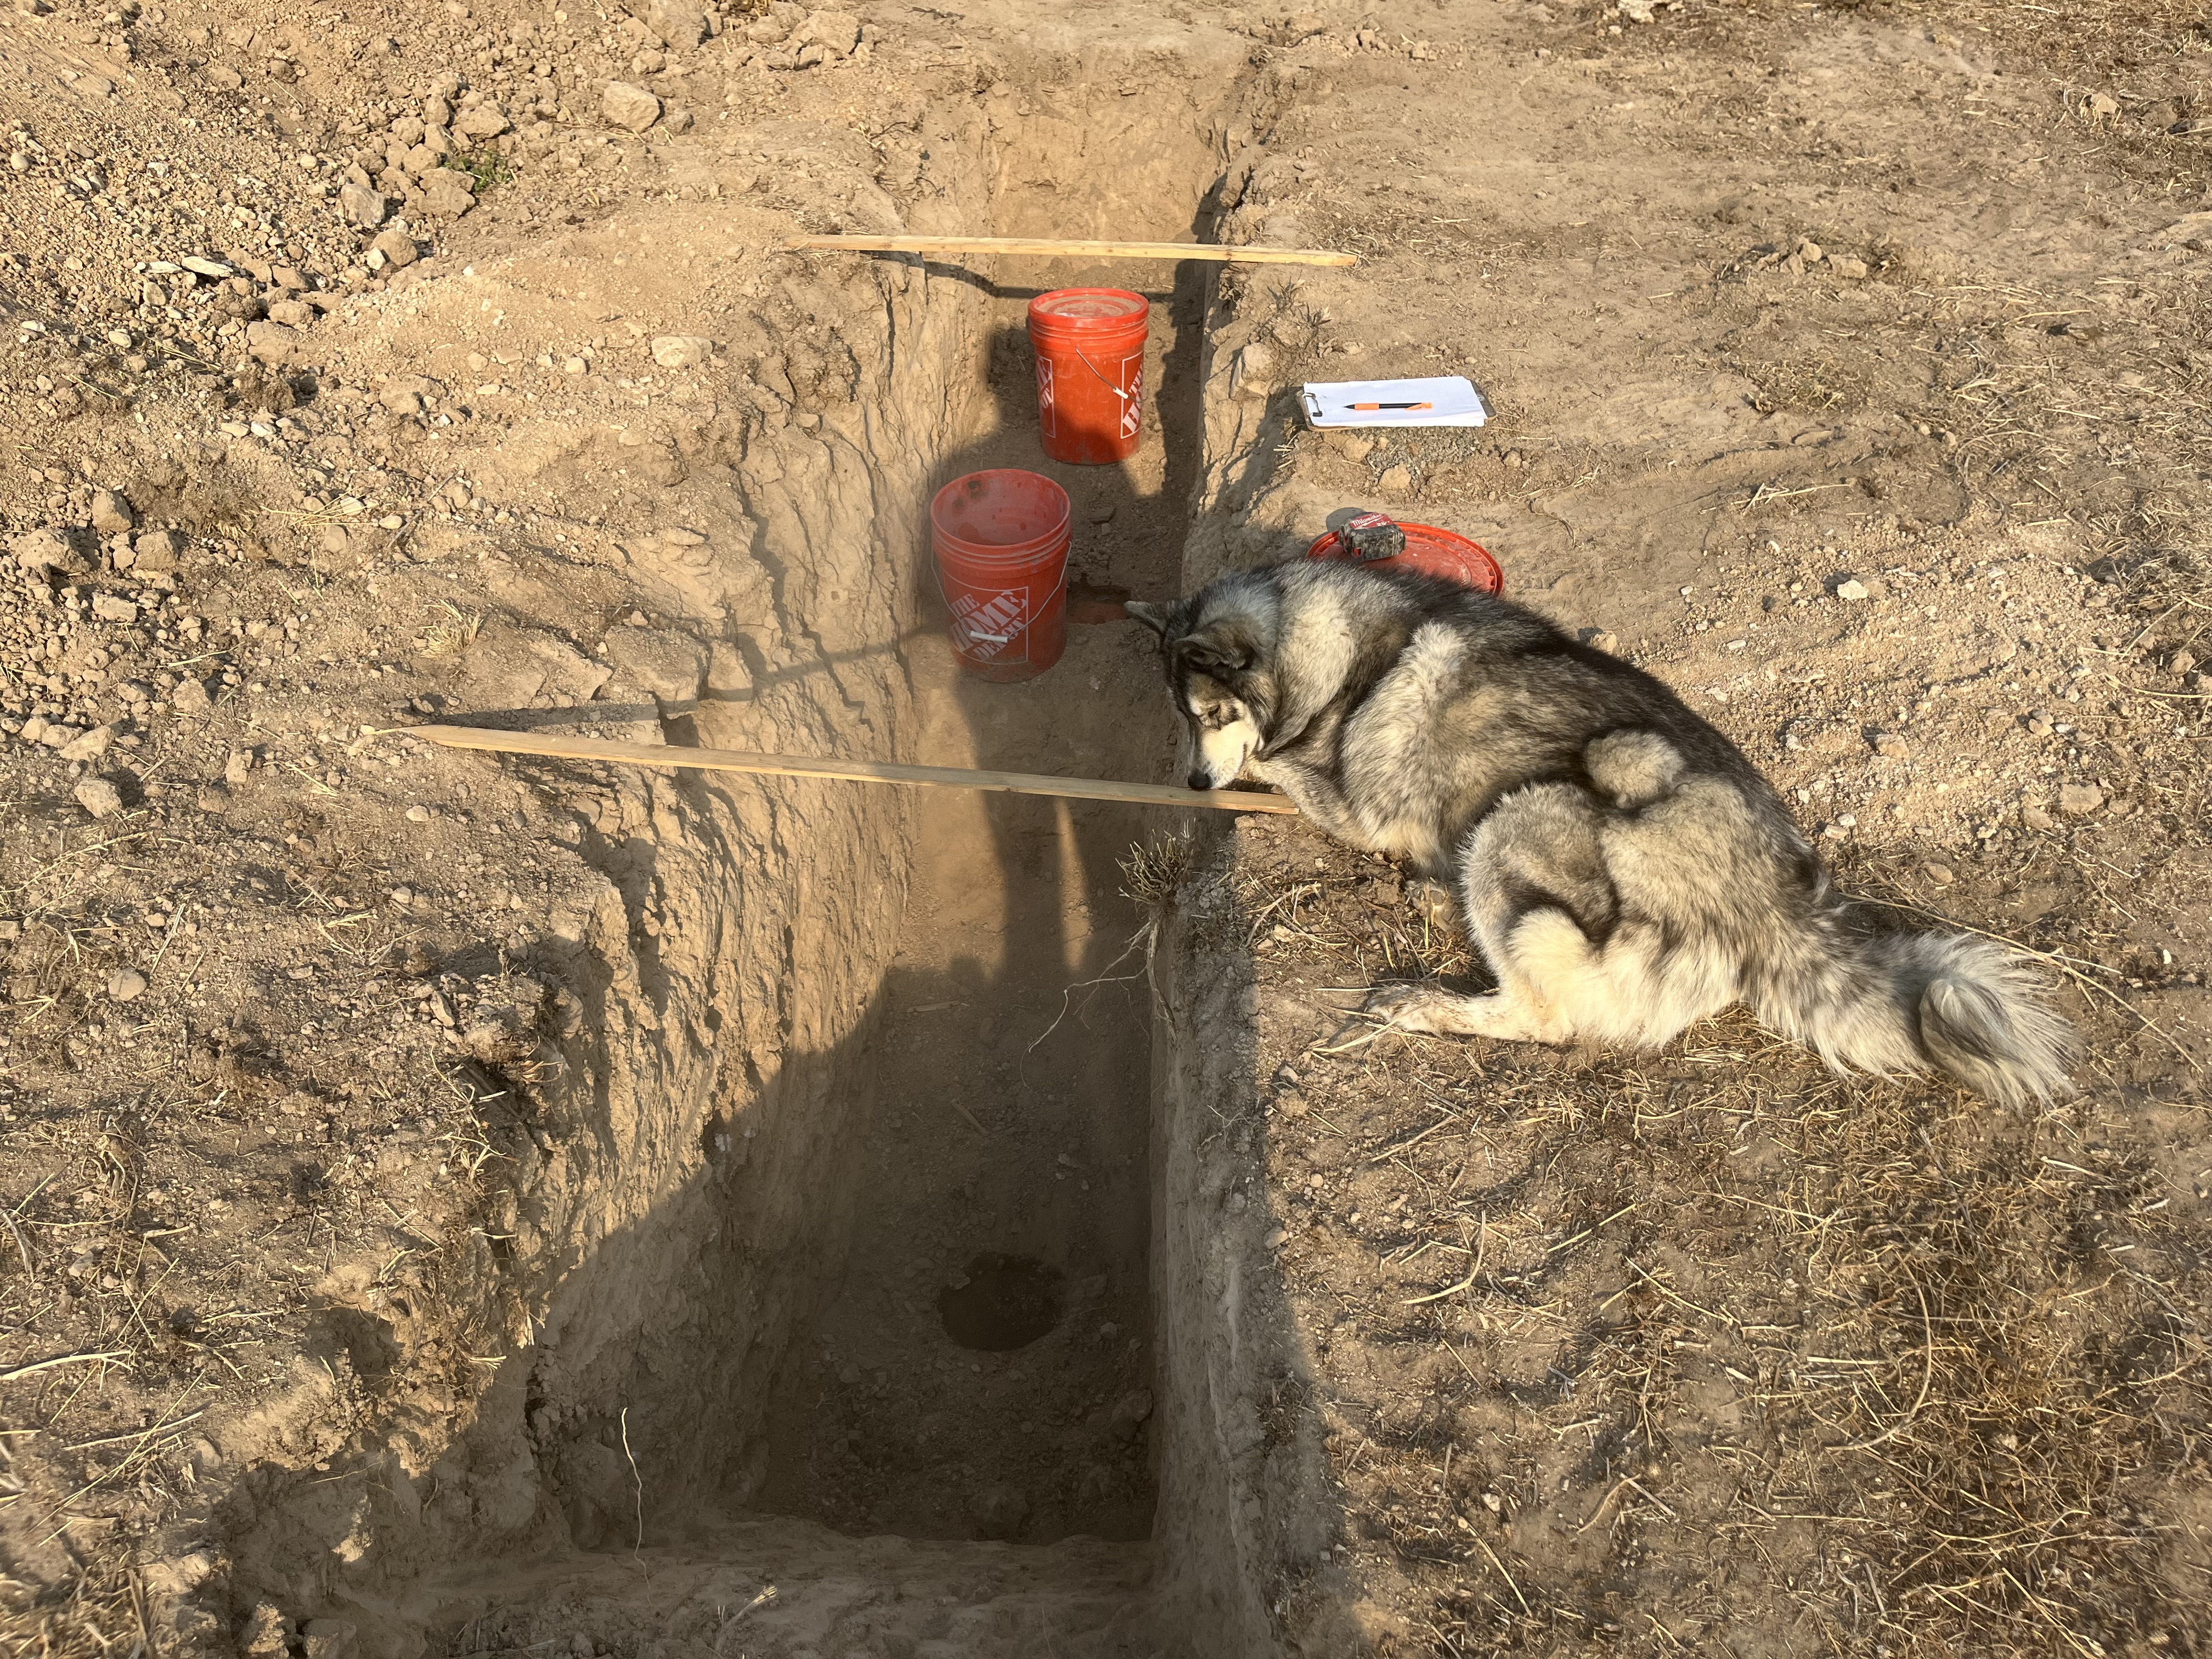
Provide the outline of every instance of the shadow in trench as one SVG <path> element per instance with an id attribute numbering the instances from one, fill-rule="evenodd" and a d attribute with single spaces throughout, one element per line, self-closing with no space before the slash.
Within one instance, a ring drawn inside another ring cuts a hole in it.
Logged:
<path id="1" fill-rule="evenodd" d="M 1182 826 L 1114 805 L 932 793 L 915 801 L 919 844 L 907 924 L 883 994 L 883 1056 L 859 1137 L 878 1174 L 862 1179 L 848 1264 L 838 1292 L 794 1352 L 778 1385 L 765 1480 L 751 1504 L 848 1528 L 1041 1542 L 1079 1533 L 1133 1540 L 1149 1533 L 1157 1473 L 1149 1436 L 1155 1383 L 1149 1285 L 1151 1017 L 1141 912 L 1122 895 L 1120 864 L 1131 845 Z M 1095 590 L 1162 594 L 1176 581 L 1196 447 L 1205 272 L 1193 270 L 1155 301 L 1147 361 L 1150 405 L 1138 455 L 1116 466 L 1075 467 L 1047 460 L 1038 435 L 1034 371 L 1021 319 L 1033 287 L 997 289 L 989 358 L 994 428 L 942 463 L 934 483 L 989 467 L 1020 466 L 1067 489 L 1074 519 L 1070 578 Z M 1153 781 L 1168 775 L 1175 742 L 1148 635 L 1122 622 L 1073 629 L 1060 663 L 1030 681 L 994 684 L 955 666 L 927 548 L 915 549 L 926 629 L 908 655 L 923 716 L 922 759 L 994 768 Z M 958 1346 L 965 1309 L 1048 1284 L 1060 1316 L 1043 1338 L 988 1353 Z M 1119 272 L 1067 273 L 1063 286 L 1109 285 Z M 836 1377 L 871 1388 L 865 1401 L 824 1386 Z"/>

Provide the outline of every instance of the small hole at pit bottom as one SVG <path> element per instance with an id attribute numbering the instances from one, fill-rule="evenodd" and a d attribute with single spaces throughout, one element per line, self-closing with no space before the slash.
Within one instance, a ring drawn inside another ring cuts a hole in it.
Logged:
<path id="1" fill-rule="evenodd" d="M 971 1258 L 962 1275 L 939 1293 L 938 1307 L 945 1330 L 956 1344 L 976 1351 L 1001 1352 L 1021 1348 L 1045 1335 L 1060 1321 L 1063 1305 L 1063 1276 L 1060 1270 L 1030 1258 L 983 1252 Z"/>

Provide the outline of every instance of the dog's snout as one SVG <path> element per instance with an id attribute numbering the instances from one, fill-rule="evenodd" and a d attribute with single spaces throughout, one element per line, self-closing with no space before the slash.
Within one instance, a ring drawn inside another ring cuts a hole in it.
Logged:
<path id="1" fill-rule="evenodd" d="M 1187 778 L 1188 787 L 1194 790 L 1200 791 L 1210 791 L 1212 786 L 1209 777 L 1203 770 L 1193 770 Z"/>

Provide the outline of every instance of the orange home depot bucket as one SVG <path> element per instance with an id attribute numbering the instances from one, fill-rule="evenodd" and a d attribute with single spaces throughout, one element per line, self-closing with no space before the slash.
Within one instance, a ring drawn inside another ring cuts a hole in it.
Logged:
<path id="1" fill-rule="evenodd" d="M 1044 451 L 1054 460 L 1080 465 L 1108 464 L 1128 459 L 1139 446 L 1149 302 L 1137 294 L 1108 289 L 1068 289 L 1036 295 L 1028 307 L 1028 328 L 1035 352 L 1041 429 Z"/>
<path id="2" fill-rule="evenodd" d="M 1004 682 L 1024 680 L 1050 668 L 1061 656 L 1066 635 L 1066 574 L 1073 521 L 1067 493 L 1051 479 L 1022 470 L 998 468 L 953 479 L 936 494 L 931 506 L 932 547 L 941 591 L 951 613 L 952 638 L 964 669 L 985 679 Z"/>

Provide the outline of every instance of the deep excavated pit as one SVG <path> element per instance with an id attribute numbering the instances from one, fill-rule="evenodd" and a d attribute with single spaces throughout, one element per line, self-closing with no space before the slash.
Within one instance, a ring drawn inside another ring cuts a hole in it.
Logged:
<path id="1" fill-rule="evenodd" d="M 1112 805 L 935 793 L 915 802 L 918 851 L 905 921 L 882 996 L 883 1039 L 874 1095 L 856 1114 L 846 1171 L 856 1191 L 846 1270 L 835 1295 L 799 1335 L 775 1385 L 758 1507 L 810 1517 L 845 1530 L 1043 1542 L 1076 1534 L 1131 1541 L 1148 1535 L 1155 1490 L 1149 1431 L 1154 1388 L 1148 1265 L 1150 1005 L 1132 941 L 1144 918 L 1125 898 L 1118 861 L 1133 842 L 1179 825 Z M 1197 341 L 1203 325 L 1202 276 L 1170 285 L 1173 267 L 1091 270 L 1063 264 L 1000 273 L 988 304 L 992 427 L 943 459 L 938 477 L 1010 465 L 1048 474 L 1069 490 L 1078 521 L 1075 577 L 1083 586 L 1158 595 L 1175 586 L 1189 483 L 1164 458 L 1195 453 Z M 923 719 L 922 753 L 993 768 L 1157 780 L 1169 755 L 1151 653 L 1126 623 L 1075 628 L 1063 661 L 1032 682 L 990 684 L 954 669 L 933 593 L 908 659 Z M 1156 421 L 1139 456 L 1122 467 L 1061 467 L 1042 457 L 1022 313 L 1036 284 L 1077 285 L 1103 280 L 1152 289 Z M 961 1342 L 945 1314 L 988 1301 L 1024 1310 L 999 1325 L 1042 1324 L 1027 1341 Z M 1029 1311 L 1044 1302 L 1018 1285 L 1056 1280 L 1049 1322 Z M 1025 1282 L 993 1261 L 1036 1263 Z"/>
<path id="2" fill-rule="evenodd" d="M 748 1652 L 778 1653 L 881 1634 L 895 1651 L 915 1619 L 870 1610 L 881 1599 L 965 1602 L 981 1622 L 924 1619 L 967 1653 L 1153 1651 L 1156 1507 L 1176 1455 L 1157 1295 L 1154 995 L 1120 862 L 1131 846 L 1186 827 L 1135 808 L 938 792 L 881 798 L 819 831 L 809 806 L 829 785 L 779 786 L 767 810 L 693 779 L 650 786 L 680 799 L 727 888 L 720 975 L 781 972 L 787 1004 L 848 1005 L 834 1043 L 768 1064 L 726 1042 L 711 1060 L 712 1086 L 643 1136 L 696 1135 L 700 1174 L 584 1252 L 553 1291 L 520 1400 L 541 1513 L 559 1512 L 550 1549 L 489 1569 L 435 1573 L 395 1593 L 447 1654 L 528 1647 L 569 1632 L 627 1653 L 646 1640 L 714 1642 L 717 1622 L 775 1581 L 784 1593 L 748 1619 Z M 884 509 L 874 557 L 896 562 L 912 594 L 899 615 L 906 637 L 830 650 L 819 672 L 897 645 L 914 709 L 901 759 L 1157 781 L 1174 746 L 1147 640 L 1126 624 L 1076 627 L 1062 662 L 1036 682 L 991 685 L 958 673 L 927 576 L 915 507 L 938 483 L 985 466 L 1026 466 L 1061 481 L 1075 501 L 1077 595 L 1176 592 L 1198 474 L 1211 268 L 1000 262 L 991 281 L 933 267 L 929 304 L 963 307 L 945 386 L 945 443 L 933 453 L 880 455 L 866 417 L 842 425 Z M 1253 140 L 1242 58 L 1187 65 L 1193 100 L 1094 99 L 1088 127 L 1012 102 L 989 145 L 998 232 L 1209 239 L 1227 158 Z M 1041 454 L 1023 310 L 1042 288 L 1097 284 L 1138 288 L 1153 301 L 1146 435 L 1138 458 L 1116 468 L 1060 467 Z M 744 923 L 755 844 L 842 833 L 844 859 L 817 860 L 767 962 Z M 1176 1526 L 1174 1573 L 1188 1583 L 1237 1576 L 1237 1550 L 1192 1534 L 1210 1522 L 1203 1502 Z M 787 592 L 837 604 L 836 573 L 805 573 L 769 524 L 755 552 Z M 758 707 L 704 705 L 695 717 L 700 743 L 767 748 Z M 664 1043 L 715 1046 L 720 1003 L 685 1009 L 670 1000 L 655 1019 Z M 895 951 L 868 960 L 866 917 L 897 915 Z M 1254 1588 L 1220 1583 L 1200 1599 L 1249 1611 Z M 613 1561 L 645 1563 L 659 1589 L 641 1599 Z M 878 744 L 864 711 L 842 743 Z M 706 1077 L 696 1054 L 662 1074 Z M 1200 1632 L 1183 1620 L 1165 1651 Z"/>

